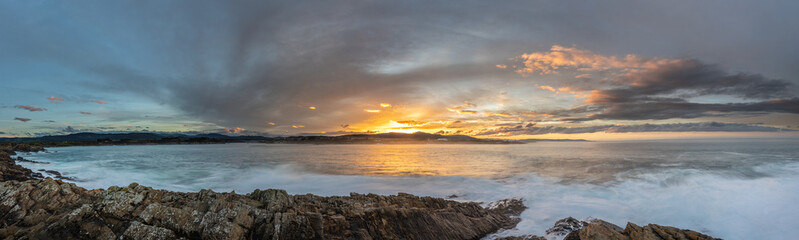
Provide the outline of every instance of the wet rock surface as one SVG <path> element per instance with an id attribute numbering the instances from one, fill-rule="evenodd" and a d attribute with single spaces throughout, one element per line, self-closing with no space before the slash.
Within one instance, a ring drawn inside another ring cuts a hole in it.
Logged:
<path id="1" fill-rule="evenodd" d="M 614 239 L 623 240 L 670 240 L 674 239 L 697 240 L 712 240 L 719 239 L 690 230 L 680 229 L 673 227 L 651 224 L 641 227 L 632 223 L 628 223 L 624 229 L 610 223 L 596 219 L 591 221 L 587 225 L 580 229 L 567 234 L 564 240 Z"/>
<path id="2" fill-rule="evenodd" d="M 626 228 L 623 229 L 618 226 L 600 219 L 580 220 L 571 217 L 567 217 L 556 222 L 553 227 L 549 228 L 546 232 L 546 237 L 532 235 L 503 237 L 498 238 L 495 240 L 541 240 L 552 239 L 575 240 L 678 240 L 713 240 L 718 239 L 690 230 L 680 229 L 672 227 L 651 224 L 641 227 L 632 223 L 628 223 Z"/>
<path id="3" fill-rule="evenodd" d="M 0 182 L 0 238 L 57 239 L 282 239 L 476 239 L 505 227 L 513 227 L 516 221 L 501 213 L 485 209 L 474 203 L 463 203 L 435 198 L 414 196 L 409 194 L 390 196 L 353 194 L 339 197 L 322 197 L 311 195 L 289 195 L 283 190 L 257 190 L 250 194 L 221 193 L 205 190 L 195 193 L 182 193 L 158 190 L 135 184 L 125 187 L 111 187 L 106 190 L 86 190 L 73 184 L 47 178 L 43 180 L 13 181 Z"/>
<path id="4" fill-rule="evenodd" d="M 0 150 L 0 180 L 4 181 L 13 180 L 19 180 L 21 181 L 35 179 L 40 179 L 44 177 L 40 173 L 36 173 L 28 169 L 16 164 L 15 160 L 6 152 Z"/>

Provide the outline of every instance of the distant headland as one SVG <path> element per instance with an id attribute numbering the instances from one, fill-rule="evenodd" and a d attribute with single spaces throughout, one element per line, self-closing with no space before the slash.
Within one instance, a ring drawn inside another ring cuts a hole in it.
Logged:
<path id="1" fill-rule="evenodd" d="M 0 138 L 0 143 L 29 143 L 47 147 L 68 146 L 121 145 L 160 144 L 203 144 L 240 143 L 244 142 L 274 144 L 520 144 L 543 141 L 588 141 L 581 139 L 527 139 L 515 140 L 493 139 L 484 139 L 463 135 L 444 135 L 419 132 L 413 133 L 354 134 L 335 136 L 251 136 L 234 136 L 215 133 L 203 134 L 164 133 L 146 132 L 114 133 L 97 133 L 85 132 L 65 135 L 13 138 Z"/>

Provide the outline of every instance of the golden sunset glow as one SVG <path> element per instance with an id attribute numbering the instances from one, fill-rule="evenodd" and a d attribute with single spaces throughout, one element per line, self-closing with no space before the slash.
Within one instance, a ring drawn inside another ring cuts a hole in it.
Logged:
<path id="1" fill-rule="evenodd" d="M 257 238 L 294 239 L 656 239 L 660 238 L 733 239 L 799 239 L 799 90 L 799 0 L 745 1 L 535 1 L 287 1 L 265 0 L 200 1 L 77 0 L 0 1 L 0 206 L 0 239 L 164 238 L 219 239 Z"/>

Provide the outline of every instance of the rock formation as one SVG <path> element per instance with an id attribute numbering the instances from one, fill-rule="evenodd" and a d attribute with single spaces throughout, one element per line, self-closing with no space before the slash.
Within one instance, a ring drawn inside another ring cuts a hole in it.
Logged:
<path id="1" fill-rule="evenodd" d="M 623 231 L 620 227 L 603 221 L 599 222 L 593 221 L 586 226 L 567 235 L 563 240 L 592 240 L 607 239 L 630 240 L 669 240 L 674 239 L 697 240 L 714 240 L 718 239 L 690 230 L 680 229 L 667 226 L 662 226 L 654 224 L 650 224 L 642 227 L 629 222 Z"/>
<path id="2" fill-rule="evenodd" d="M 4 151 L 0 151 L 0 181 L 16 180 L 20 180 L 41 179 L 43 176 L 39 173 L 32 172 L 31 170 L 16 164 L 15 160 L 10 157 L 8 153 Z"/>
<path id="3" fill-rule="evenodd" d="M 344 197 L 322 197 L 311 195 L 289 195 L 283 190 L 256 190 L 250 194 L 221 193 L 205 190 L 195 193 L 184 193 L 156 190 L 133 183 L 127 187 L 111 187 L 106 190 L 86 190 L 73 184 L 47 178 L 43 180 L 13 181 L 0 182 L 0 238 L 57 239 L 180 239 L 427 239 L 477 239 L 502 228 L 513 227 L 516 221 L 498 212 L 485 209 L 474 203 L 463 203 L 435 198 L 421 197 L 405 194 L 390 196 L 352 194 Z"/>

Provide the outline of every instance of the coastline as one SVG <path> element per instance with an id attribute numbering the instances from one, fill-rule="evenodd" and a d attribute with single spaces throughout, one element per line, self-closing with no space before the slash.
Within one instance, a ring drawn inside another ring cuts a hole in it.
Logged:
<path id="1" fill-rule="evenodd" d="M 6 212 L 1 219 L 0 238 L 13 237 L 79 239 L 83 238 L 164 239 L 184 238 L 189 239 L 291 239 L 295 238 L 338 239 L 479 239 L 515 226 L 524 207 L 519 200 L 508 200 L 493 207 L 485 208 L 474 202 L 461 202 L 429 197 L 419 197 L 402 193 L 390 196 L 354 194 L 348 196 L 322 197 L 311 195 L 290 195 L 282 190 L 256 190 L 249 194 L 217 193 L 209 190 L 187 193 L 158 190 L 132 183 L 128 187 L 88 190 L 70 183 L 34 175 L 32 171 L 16 164 L 7 152 L 0 152 L 0 170 L 3 180 L 0 184 L 0 212 Z M 602 221 L 569 221 L 565 219 L 557 222 L 551 234 L 569 239 L 599 239 L 603 236 L 621 239 L 643 239 L 648 236 L 681 236 L 690 239 L 713 239 L 695 232 L 651 224 L 643 227 L 629 223 L 625 229 Z M 506 239 L 544 239 L 534 236 L 503 238 Z"/>

